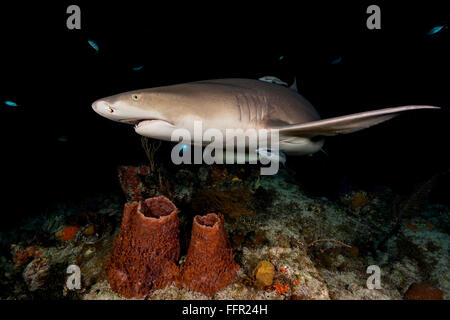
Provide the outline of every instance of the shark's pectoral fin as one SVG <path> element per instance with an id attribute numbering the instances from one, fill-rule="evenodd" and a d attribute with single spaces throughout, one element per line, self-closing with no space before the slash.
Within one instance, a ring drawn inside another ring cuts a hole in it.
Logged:
<path id="1" fill-rule="evenodd" d="M 164 140 L 169 141 L 172 133 L 176 128 L 173 124 L 163 120 L 144 120 L 140 122 L 135 126 L 135 132 L 140 135 L 156 139 Z"/>
<path id="2" fill-rule="evenodd" d="M 339 134 L 344 134 L 353 132 L 367 128 L 393 118 L 403 111 L 422 109 L 440 109 L 439 107 L 431 106 L 418 106 L 413 105 L 409 106 L 405 106 L 381 109 L 326 119 L 296 125 L 274 126 L 273 129 L 279 129 L 280 134 L 295 136 L 309 137 L 320 136 L 331 136 Z"/>

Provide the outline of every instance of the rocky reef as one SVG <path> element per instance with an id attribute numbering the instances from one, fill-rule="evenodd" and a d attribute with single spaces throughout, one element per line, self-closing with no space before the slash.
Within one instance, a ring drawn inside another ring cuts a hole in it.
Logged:
<path id="1" fill-rule="evenodd" d="M 0 295 L 2 299 L 145 299 L 450 299 L 450 263 L 448 253 L 450 241 L 450 210 L 449 205 L 425 201 L 433 187 L 431 181 L 444 178 L 433 178 L 402 197 L 386 186 L 371 188 L 354 187 L 333 197 L 308 193 L 308 188 L 284 168 L 275 176 L 259 176 L 258 170 L 249 166 L 195 166 L 183 167 L 153 177 L 148 169 L 127 169 L 124 192 L 129 202 L 124 206 L 123 195 L 100 194 L 77 204 L 62 204 L 45 213 L 25 221 L 16 229 L 0 234 Z M 73 264 L 81 269 L 81 289 L 71 290 L 67 287 L 67 267 Z M 374 265 L 381 269 L 380 289 L 369 289 L 367 268 Z"/>

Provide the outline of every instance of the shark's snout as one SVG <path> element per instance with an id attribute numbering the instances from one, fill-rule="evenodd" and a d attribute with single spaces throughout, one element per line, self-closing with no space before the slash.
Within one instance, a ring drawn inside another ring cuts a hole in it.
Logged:
<path id="1" fill-rule="evenodd" d="M 101 115 L 105 116 L 109 114 L 113 114 L 115 111 L 113 107 L 110 104 L 103 100 L 96 100 L 92 105 L 93 110 Z"/>
<path id="2" fill-rule="evenodd" d="M 124 116 L 123 111 L 114 106 L 108 102 L 102 99 L 95 101 L 92 105 L 92 109 L 98 114 L 108 119 L 115 121 L 128 123 L 127 118 L 128 117 Z"/>
<path id="3" fill-rule="evenodd" d="M 147 118 L 143 113 L 142 117 L 130 106 L 122 105 L 115 103 L 111 103 L 104 99 L 99 99 L 92 104 L 92 109 L 98 114 L 108 119 L 119 122 L 129 124 L 138 124 L 141 120 L 145 120 Z"/>

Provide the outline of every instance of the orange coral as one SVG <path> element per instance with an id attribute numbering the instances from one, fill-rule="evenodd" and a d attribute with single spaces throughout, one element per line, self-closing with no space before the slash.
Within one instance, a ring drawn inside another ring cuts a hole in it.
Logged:
<path id="1" fill-rule="evenodd" d="M 73 239 L 76 235 L 80 228 L 79 226 L 69 226 L 55 234 L 55 236 L 63 240 L 69 240 Z"/>
<path id="2" fill-rule="evenodd" d="M 13 260 L 17 268 L 23 265 L 28 262 L 30 258 L 38 257 L 42 255 L 43 251 L 37 249 L 39 248 L 35 246 L 30 246 L 21 251 L 17 251 L 15 255 L 13 256 Z"/>
<path id="3" fill-rule="evenodd" d="M 18 251 L 14 257 L 13 256 L 13 260 L 15 263 L 16 267 L 18 267 L 22 265 L 27 261 L 29 257 L 28 255 L 24 253 L 19 251 L 19 253 Z"/>
<path id="4" fill-rule="evenodd" d="M 283 285 L 283 284 L 276 283 L 275 285 L 274 283 L 274 287 L 278 295 L 280 295 L 285 294 L 288 290 L 289 289 L 287 285 Z"/>

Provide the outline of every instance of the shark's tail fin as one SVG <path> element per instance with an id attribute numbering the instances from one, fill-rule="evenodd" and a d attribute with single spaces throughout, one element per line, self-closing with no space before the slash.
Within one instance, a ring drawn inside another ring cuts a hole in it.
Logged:
<path id="1" fill-rule="evenodd" d="M 294 136 L 310 137 L 319 136 L 330 136 L 349 133 L 361 130 L 383 122 L 393 118 L 402 112 L 411 110 L 424 109 L 439 109 L 441 107 L 421 105 L 411 105 L 407 106 L 404 106 L 388 108 L 364 112 L 337 117 L 300 124 L 288 125 L 274 128 L 279 130 L 280 134 L 284 134 Z"/>

